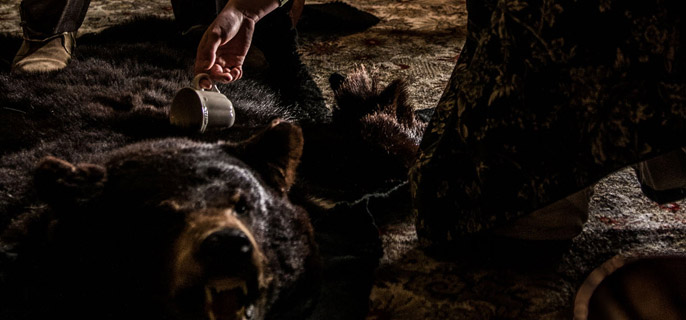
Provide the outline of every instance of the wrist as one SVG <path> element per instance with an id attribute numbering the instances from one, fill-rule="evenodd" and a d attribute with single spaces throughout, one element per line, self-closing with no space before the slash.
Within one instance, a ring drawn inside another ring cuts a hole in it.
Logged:
<path id="1" fill-rule="evenodd" d="M 229 11 L 235 14 L 239 14 L 246 18 L 250 19 L 256 22 L 269 13 L 282 5 L 283 0 L 230 0 L 222 11 Z"/>

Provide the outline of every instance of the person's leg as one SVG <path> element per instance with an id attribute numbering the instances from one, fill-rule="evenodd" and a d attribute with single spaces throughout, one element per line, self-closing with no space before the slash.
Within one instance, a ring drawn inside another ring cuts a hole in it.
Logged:
<path id="1" fill-rule="evenodd" d="M 90 1 L 91 0 L 23 0 L 20 7 L 21 23 L 25 37 L 34 40 L 42 40 L 60 34 L 67 32 L 76 32 L 81 25 L 85 17 Z"/>
<path id="2" fill-rule="evenodd" d="M 66 67 L 70 60 L 75 44 L 75 34 L 84 19 L 90 0 L 23 0 L 20 7 L 21 23 L 24 34 L 24 40 L 12 64 L 12 72 L 19 73 L 33 73 L 57 71 Z"/>

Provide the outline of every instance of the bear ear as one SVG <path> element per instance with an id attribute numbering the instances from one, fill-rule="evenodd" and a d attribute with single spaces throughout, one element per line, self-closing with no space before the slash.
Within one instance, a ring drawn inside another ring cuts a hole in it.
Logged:
<path id="1" fill-rule="evenodd" d="M 383 90 L 379 95 L 379 105 L 383 106 L 383 112 L 390 114 L 394 114 L 398 121 L 399 122 L 409 126 L 414 122 L 414 109 L 410 102 L 407 82 L 403 79 L 396 79 Z"/>
<path id="2" fill-rule="evenodd" d="M 88 200 L 94 197 L 102 191 L 106 177 L 106 169 L 100 166 L 89 164 L 79 164 L 75 166 L 68 162 L 54 157 L 49 156 L 41 160 L 36 169 L 34 177 L 34 183 L 39 196 L 51 205 L 71 205 Z"/>
<path id="3" fill-rule="evenodd" d="M 294 124 L 280 120 L 274 120 L 268 127 L 245 141 L 234 145 L 227 145 L 227 150 L 235 155 L 251 166 L 259 173 L 265 181 L 280 192 L 285 194 L 293 184 L 295 180 L 296 170 L 301 158 L 304 142 L 301 128 Z"/>

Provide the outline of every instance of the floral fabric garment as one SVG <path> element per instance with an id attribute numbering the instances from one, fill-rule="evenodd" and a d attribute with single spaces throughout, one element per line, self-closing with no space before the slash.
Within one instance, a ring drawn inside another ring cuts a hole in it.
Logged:
<path id="1" fill-rule="evenodd" d="M 686 55 L 682 46 L 686 32 L 682 19 L 684 12 L 678 1 L 619 1 L 607 0 L 585 1 L 543 0 L 534 1 L 500 0 L 468 1 L 469 24 L 467 41 L 423 140 L 418 160 L 410 174 L 418 233 L 422 240 L 437 243 L 449 241 L 508 222 L 590 185 L 615 170 L 685 145 Z"/>

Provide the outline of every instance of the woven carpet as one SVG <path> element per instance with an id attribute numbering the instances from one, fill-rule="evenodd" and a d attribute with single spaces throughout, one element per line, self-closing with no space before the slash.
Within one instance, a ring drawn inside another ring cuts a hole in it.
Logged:
<path id="1" fill-rule="evenodd" d="M 626 168 L 602 180 L 595 186 L 590 205 L 590 218 L 581 234 L 570 242 L 543 243 L 517 242 L 488 238 L 465 239 L 464 246 L 447 251 L 437 251 L 419 247 L 411 218 L 378 225 L 384 246 L 384 253 L 370 297 L 368 319 L 568 319 L 572 317 L 572 303 L 577 289 L 586 276 L 605 261 L 616 255 L 624 257 L 686 253 L 686 201 L 657 205 L 642 194 L 633 170 Z M 396 78 L 407 78 L 412 84 L 411 98 L 417 109 L 431 108 L 438 101 L 466 36 L 466 8 L 463 1 L 436 0 L 398 1 L 370 0 L 351 0 L 346 3 L 379 19 L 373 26 L 353 33 L 338 32 L 330 25 L 304 24 L 300 34 L 300 53 L 330 106 L 333 97 L 326 82 L 332 72 L 346 72 L 361 64 L 374 71 L 383 83 Z M 92 33 L 123 22 L 135 14 L 152 14 L 171 19 L 171 7 L 168 1 L 159 0 L 149 1 L 118 0 L 114 1 L 93 1 L 81 33 Z M 0 3 L 0 25 L 5 33 L 15 35 L 19 34 L 17 0 Z M 318 0 L 305 3 L 311 5 L 325 4 L 331 1 Z M 346 22 L 332 19 L 331 24 Z M 408 217 L 407 213 L 397 213 L 402 217 Z"/>

